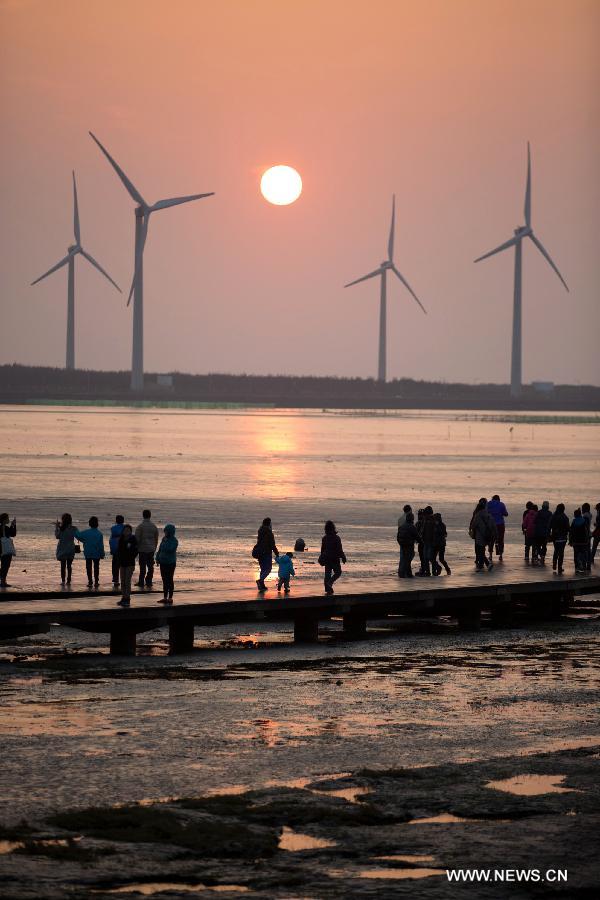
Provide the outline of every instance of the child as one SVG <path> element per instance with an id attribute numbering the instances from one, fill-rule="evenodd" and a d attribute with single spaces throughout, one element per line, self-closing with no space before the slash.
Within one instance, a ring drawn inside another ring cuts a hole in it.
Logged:
<path id="1" fill-rule="evenodd" d="M 89 520 L 89 528 L 83 531 L 76 529 L 74 537 L 84 545 L 84 553 L 89 589 L 93 586 L 98 590 L 99 584 L 99 563 L 105 556 L 103 536 L 98 527 L 99 522 L 97 516 L 92 516 Z"/>
<path id="2" fill-rule="evenodd" d="M 276 561 L 278 564 L 278 575 L 277 590 L 280 591 L 283 585 L 285 594 L 289 594 L 290 590 L 290 577 L 295 577 L 295 571 L 293 565 L 293 558 L 294 554 L 290 551 L 281 556 L 276 556 Z"/>
<path id="3" fill-rule="evenodd" d="M 117 515 L 115 519 L 115 523 L 111 528 L 109 543 L 109 547 L 112 558 L 112 582 L 115 589 L 119 588 L 120 567 L 117 552 L 119 544 L 119 539 L 123 532 L 125 520 L 122 515 Z"/>
<path id="4" fill-rule="evenodd" d="M 174 585 L 174 574 L 176 566 L 176 560 L 178 544 L 178 540 L 175 536 L 176 529 L 174 525 L 169 523 L 164 528 L 164 535 L 158 548 L 156 555 L 156 561 L 160 567 L 160 571 L 163 584 L 163 598 L 157 602 L 169 605 L 173 603 Z"/>

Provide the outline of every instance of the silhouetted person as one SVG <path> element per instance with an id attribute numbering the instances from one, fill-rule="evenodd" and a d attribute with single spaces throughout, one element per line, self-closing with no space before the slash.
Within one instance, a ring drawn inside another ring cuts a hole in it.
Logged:
<path id="1" fill-rule="evenodd" d="M 175 535 L 176 529 L 172 523 L 167 523 L 164 528 L 164 535 L 158 548 L 156 555 L 156 560 L 159 565 L 163 587 L 163 599 L 158 601 L 169 605 L 173 603 L 174 587 L 174 577 L 177 559 L 178 540 Z"/>
<path id="2" fill-rule="evenodd" d="M 564 555 L 565 549 L 569 535 L 569 530 L 570 526 L 569 519 L 565 512 L 565 507 L 563 503 L 559 503 L 550 521 L 550 536 L 554 546 L 552 566 L 553 571 L 558 571 L 558 574 L 562 574 L 564 570 Z"/>
<path id="3" fill-rule="evenodd" d="M 412 513 L 412 508 L 409 504 L 403 505 L 403 510 L 402 514 L 398 517 L 398 528 L 406 522 L 406 517 L 408 513 Z M 413 520 L 414 522 L 414 515 Z"/>
<path id="4" fill-rule="evenodd" d="M 537 512 L 534 521 L 534 531 L 535 557 L 542 565 L 545 564 L 545 559 L 547 551 L 547 544 L 550 534 L 550 526 L 552 518 L 549 501 L 543 501 L 541 509 Z"/>
<path id="5" fill-rule="evenodd" d="M 509 516 L 506 506 L 501 500 L 499 495 L 496 493 L 488 503 L 488 511 L 492 517 L 496 526 L 497 537 L 495 547 L 498 559 L 501 563 L 503 559 L 505 532 L 505 518 Z M 490 557 L 492 556 L 493 544 L 490 548 Z"/>
<path id="6" fill-rule="evenodd" d="M 490 572 L 493 567 L 493 561 L 486 556 L 486 549 L 490 544 L 496 540 L 496 527 L 493 519 L 487 509 L 487 498 L 481 498 L 474 511 L 469 528 L 469 533 L 474 541 L 475 547 L 476 571 L 483 571 L 486 566 Z"/>
<path id="7" fill-rule="evenodd" d="M 592 554 L 591 545 L 593 526 L 592 527 L 593 518 L 590 505 L 588 502 L 582 504 L 581 510 L 583 518 L 585 519 L 587 524 L 589 537 L 588 542 L 588 548 L 586 566 L 587 571 L 591 571 L 591 566 Z"/>
<path id="8" fill-rule="evenodd" d="M 328 520 L 325 524 L 324 529 L 325 533 L 322 539 L 321 552 L 319 559 L 319 563 L 324 567 L 324 585 L 326 594 L 330 595 L 334 593 L 333 583 L 342 575 L 341 562 L 346 563 L 346 557 L 343 549 L 341 540 L 332 521 Z"/>
<path id="9" fill-rule="evenodd" d="M 419 540 L 417 547 L 420 564 L 418 575 L 423 575 L 425 571 L 425 556 L 424 545 L 422 539 L 422 531 L 424 520 L 424 509 L 419 509 L 417 513 L 417 518 L 415 526 L 419 535 Z"/>
<path id="10" fill-rule="evenodd" d="M 103 536 L 98 527 L 98 517 L 92 516 L 89 520 L 89 528 L 83 531 L 76 530 L 75 536 L 83 545 L 88 583 L 88 587 L 95 586 L 97 589 L 99 585 L 99 568 L 100 560 L 104 558 L 105 554 Z"/>
<path id="11" fill-rule="evenodd" d="M 451 570 L 445 559 L 445 554 L 447 538 L 447 529 L 440 513 L 436 512 L 433 517 L 434 521 L 433 542 L 432 575 L 438 576 L 442 570 L 442 565 L 445 570 L 447 575 L 451 575 Z"/>
<path id="12" fill-rule="evenodd" d="M 538 510 L 538 506 L 536 504 L 529 502 L 528 507 L 524 513 L 522 525 L 525 541 L 525 560 L 529 563 L 529 555 L 531 551 L 531 565 L 537 565 L 537 551 L 535 541 L 535 521 Z"/>
<path id="13" fill-rule="evenodd" d="M 413 578 L 413 573 L 411 564 L 415 554 L 414 546 L 422 540 L 414 523 L 414 516 L 412 512 L 408 512 L 405 517 L 405 521 L 398 527 L 397 536 L 397 540 L 400 547 L 400 552 L 398 572 L 398 576 L 402 578 L 406 577 Z"/>
<path id="14" fill-rule="evenodd" d="M 119 587 L 120 568 L 117 556 L 117 550 L 120 536 L 123 532 L 125 520 L 122 515 L 115 516 L 115 524 L 112 524 L 109 541 L 109 547 L 112 559 L 112 583 L 115 588 Z"/>
<path id="15" fill-rule="evenodd" d="M 591 558 L 591 563 L 594 564 L 595 557 L 598 546 L 600 543 L 600 502 L 595 505 L 596 513 L 594 527 L 592 534 L 593 539 L 592 543 Z"/>
<path id="16" fill-rule="evenodd" d="M 525 524 L 525 521 L 528 514 L 534 507 L 533 501 L 527 501 L 525 509 L 522 516 L 522 525 L 521 527 L 524 538 L 524 558 L 526 562 L 530 561 L 531 544 L 529 541 Z"/>
<path id="17" fill-rule="evenodd" d="M 569 542 L 573 549 L 575 570 L 577 574 L 585 574 L 587 569 L 587 565 L 589 542 L 589 530 L 587 520 L 583 517 L 581 508 L 577 508 L 574 512 L 574 517 L 571 523 L 569 534 Z"/>
<path id="18" fill-rule="evenodd" d="M 123 606 L 129 606 L 131 598 L 131 586 L 138 549 L 137 541 L 130 524 L 124 524 L 120 535 L 119 536 L 116 550 L 113 559 L 116 558 L 119 568 L 119 577 L 121 586 L 122 596 L 120 601 L 118 601 L 118 605 Z"/>
<path id="19" fill-rule="evenodd" d="M 433 510 L 431 506 L 426 506 L 423 510 L 419 531 L 422 543 L 422 566 L 417 575 L 424 577 L 429 577 L 435 569 L 434 558 L 435 554 L 434 547 L 434 533 L 435 525 L 433 515 Z"/>
<path id="20" fill-rule="evenodd" d="M 258 561 L 260 569 L 259 577 L 256 582 L 259 591 L 263 592 L 268 589 L 266 585 L 265 580 L 272 571 L 273 555 L 279 556 L 272 528 L 272 522 L 270 517 L 266 517 L 263 521 L 258 531 L 256 544 L 252 552 L 253 557 Z"/>
<path id="21" fill-rule="evenodd" d="M 151 510 L 145 509 L 142 514 L 143 518 L 141 523 L 137 527 L 135 531 L 139 554 L 139 570 L 138 587 L 152 589 L 154 569 L 154 558 L 158 542 L 159 534 L 158 529 L 151 519 Z"/>
<path id="22" fill-rule="evenodd" d="M 0 518 L 0 587 L 6 588 L 12 586 L 6 582 L 8 574 L 13 559 L 16 554 L 14 543 L 12 539 L 16 536 L 17 532 L 16 521 L 14 517 L 11 523 L 8 513 L 1 513 Z"/>
<path id="23" fill-rule="evenodd" d="M 290 551 L 280 556 L 277 556 L 276 561 L 278 565 L 278 574 L 277 589 L 279 592 L 283 586 L 284 589 L 284 593 L 289 595 L 290 589 L 290 578 L 296 575 L 293 563 L 293 552 Z"/>
<path id="24" fill-rule="evenodd" d="M 56 549 L 56 558 L 60 562 L 61 586 L 70 585 L 72 581 L 72 565 L 76 552 L 75 536 L 77 530 L 73 524 L 71 513 L 63 513 L 61 520 L 57 520 L 55 524 L 55 536 L 58 542 Z"/>

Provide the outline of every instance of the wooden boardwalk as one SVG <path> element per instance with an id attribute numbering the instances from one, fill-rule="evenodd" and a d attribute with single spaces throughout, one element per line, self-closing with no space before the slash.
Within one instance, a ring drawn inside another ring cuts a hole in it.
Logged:
<path id="1" fill-rule="evenodd" d="M 449 577 L 402 579 L 392 576 L 355 580 L 348 575 L 338 582 L 334 596 L 324 596 L 320 583 L 308 582 L 293 587 L 291 595 L 278 594 L 273 585 L 264 597 L 251 588 L 219 584 L 181 591 L 176 595 L 174 605 L 165 607 L 157 602 L 158 593 L 134 593 L 130 608 L 117 607 L 115 595 L 100 594 L 85 596 L 44 597 L 41 593 L 38 599 L 10 598 L 6 594 L 0 605 L 0 640 L 47 632 L 53 623 L 90 632 L 109 634 L 111 654 L 135 654 L 136 634 L 168 625 L 172 653 L 192 650 L 195 628 L 237 623 L 293 622 L 295 641 L 313 641 L 317 639 L 319 621 L 341 616 L 347 637 L 359 637 L 365 634 L 368 620 L 401 615 L 417 617 L 454 616 L 462 627 L 478 628 L 482 611 L 489 612 L 496 623 L 509 622 L 517 606 L 525 606 L 544 619 L 570 606 L 577 596 L 600 592 L 600 576 L 556 576 L 548 566 L 543 569 L 512 566 L 497 566 L 492 573 L 475 573 L 470 567 Z"/>

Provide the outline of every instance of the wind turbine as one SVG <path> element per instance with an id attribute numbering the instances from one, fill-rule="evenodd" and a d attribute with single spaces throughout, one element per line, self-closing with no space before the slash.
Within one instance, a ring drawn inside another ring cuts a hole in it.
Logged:
<path id="1" fill-rule="evenodd" d="M 378 367 L 378 381 L 386 382 L 386 283 L 387 271 L 391 270 L 407 289 L 424 312 L 427 312 L 409 284 L 396 267 L 393 260 L 395 221 L 395 195 L 393 195 L 391 224 L 388 242 L 388 258 L 382 262 L 379 268 L 345 285 L 347 287 L 377 276 L 381 276 L 380 289 L 379 352 Z"/>
<path id="2" fill-rule="evenodd" d="M 511 368 L 511 383 L 510 392 L 512 397 L 520 397 L 522 385 L 522 240 L 528 236 L 553 269 L 568 292 L 569 288 L 557 267 L 544 247 L 534 233 L 531 224 L 531 162 L 530 145 L 528 141 L 527 148 L 527 174 L 524 207 L 525 225 L 514 230 L 514 237 L 487 253 L 476 259 L 476 263 L 513 246 L 515 247 L 514 292 Z"/>
<path id="3" fill-rule="evenodd" d="M 133 200 L 138 204 L 135 210 L 135 245 L 134 274 L 127 304 L 134 298 L 133 322 L 131 389 L 135 391 L 143 391 L 144 381 L 143 354 L 143 254 L 147 236 L 150 214 L 156 211 L 214 195 L 213 192 L 161 200 L 152 205 L 147 204 L 130 180 L 93 133 L 89 133 L 114 169 Z"/>
<path id="4" fill-rule="evenodd" d="M 66 368 L 71 370 L 75 368 L 74 325 L 75 312 L 74 269 L 74 262 L 76 255 L 80 254 L 106 277 L 120 293 L 120 288 L 116 283 L 91 255 L 86 252 L 81 245 L 81 240 L 79 216 L 75 172 L 73 171 L 74 221 L 74 235 L 75 243 L 68 248 L 67 256 L 41 276 L 31 283 L 32 286 L 36 284 L 65 265 L 68 265 L 68 296 L 67 319 L 66 354 Z"/>

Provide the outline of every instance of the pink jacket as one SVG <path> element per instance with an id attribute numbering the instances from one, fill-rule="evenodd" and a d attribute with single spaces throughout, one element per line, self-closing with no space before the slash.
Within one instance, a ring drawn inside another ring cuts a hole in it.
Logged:
<path id="1" fill-rule="evenodd" d="M 526 536 L 530 539 L 534 537 L 535 525 L 534 525 L 536 516 L 537 514 L 537 510 L 531 509 L 526 514 L 523 520 L 523 529 Z"/>

